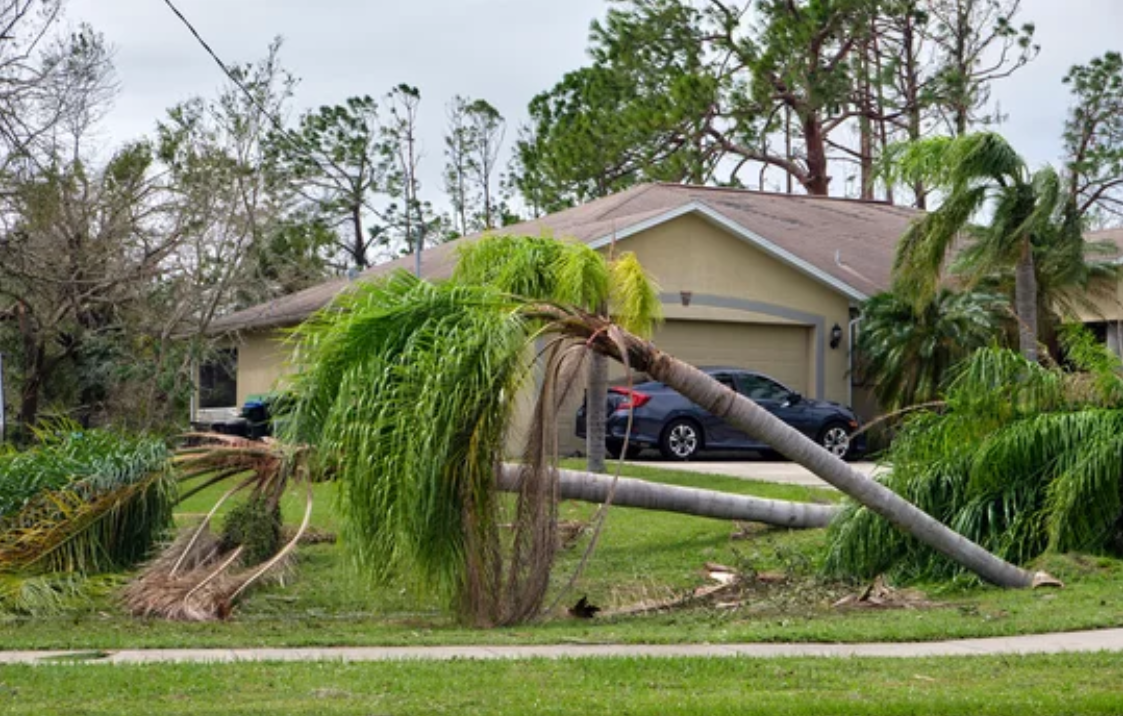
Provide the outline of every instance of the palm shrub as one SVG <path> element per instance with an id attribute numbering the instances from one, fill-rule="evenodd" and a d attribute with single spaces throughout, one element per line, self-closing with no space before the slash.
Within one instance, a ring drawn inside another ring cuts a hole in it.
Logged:
<path id="1" fill-rule="evenodd" d="M 0 455 L 0 610 L 35 611 L 38 607 L 48 611 L 63 593 L 78 593 L 86 576 L 130 568 L 145 558 L 170 524 L 177 486 L 168 465 L 168 450 L 162 440 L 145 436 L 134 436 L 108 430 L 83 431 L 76 425 L 57 421 L 36 432 L 36 445 L 28 450 Z"/>
<path id="2" fill-rule="evenodd" d="M 870 382 L 880 405 L 887 410 L 894 411 L 936 399 L 949 369 L 972 352 L 995 342 L 1001 336 L 1003 315 L 1010 310 L 1007 301 L 999 295 L 974 291 L 958 292 L 947 287 L 938 289 L 930 299 L 919 305 L 899 291 L 880 293 L 870 298 L 862 307 L 863 316 L 857 343 L 860 370 L 866 381 Z"/>
<path id="3" fill-rule="evenodd" d="M 1006 349 L 981 349 L 956 367 L 945 391 L 943 408 L 918 412 L 908 417 L 885 459 L 893 469 L 880 480 L 897 493 L 981 546 L 1014 563 L 1026 564 L 1047 551 L 1118 552 L 1123 484 L 1123 383 L 1118 360 L 1080 328 L 1065 327 L 1060 334 L 1070 363 L 1080 370 L 1069 372 L 1058 366 L 1042 366 Z M 887 572 L 900 579 L 945 578 L 962 572 L 959 566 L 892 528 L 861 505 L 849 502 L 832 524 L 826 570 L 833 575 L 864 578 Z"/>

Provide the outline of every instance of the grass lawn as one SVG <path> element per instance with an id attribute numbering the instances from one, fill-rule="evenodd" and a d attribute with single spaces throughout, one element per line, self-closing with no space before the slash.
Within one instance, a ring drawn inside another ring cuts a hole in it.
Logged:
<path id="1" fill-rule="evenodd" d="M 11 618 L 0 623 L 0 649 L 33 649 L 209 646 L 400 645 L 490 643 L 655 643 L 781 641 L 905 641 L 1057 631 L 1123 625 L 1123 562 L 1093 557 L 1055 557 L 1042 566 L 1068 582 L 1062 591 L 1001 590 L 967 583 L 935 586 L 924 591 L 936 606 L 921 609 L 837 610 L 830 605 L 859 587 L 821 582 L 815 575 L 824 551 L 824 531 L 760 530 L 734 538 L 735 526 L 728 522 L 613 507 L 590 565 L 561 604 L 571 603 L 583 594 L 610 613 L 646 601 L 670 599 L 707 583 L 700 571 L 706 562 L 720 562 L 767 578 L 753 583 L 741 604 L 726 608 L 708 605 L 654 614 L 600 617 L 590 621 L 569 619 L 560 606 L 549 620 L 516 628 L 481 631 L 459 628 L 440 604 L 405 584 L 373 588 L 352 571 L 340 543 L 302 546 L 298 566 L 286 584 L 258 590 L 240 604 L 231 620 L 222 623 L 182 624 L 133 619 L 124 615 L 110 596 L 100 597 L 61 617 Z M 838 493 L 802 487 L 772 485 L 636 466 L 625 474 L 679 484 L 782 499 L 834 500 Z M 337 529 L 332 511 L 333 485 L 318 485 L 314 525 L 328 531 Z M 555 570 L 556 586 L 569 582 L 586 542 L 580 541 L 562 557 Z M 180 508 L 185 522 L 208 510 L 220 490 L 194 497 Z M 563 507 L 564 520 L 587 520 L 596 506 L 572 502 Z M 285 508 L 294 515 L 303 508 L 302 498 L 295 494 Z"/>
<path id="2" fill-rule="evenodd" d="M 55 714 L 193 714 L 396 714 L 573 714 L 588 715 L 765 714 L 769 716 L 824 714 L 910 715 L 921 714 L 1118 714 L 1123 703 L 1123 661 L 1116 655 L 1085 655 L 888 659 L 588 659 L 557 661 L 339 663 L 248 663 L 215 665 L 25 666 L 0 668 L 0 713 L 45 716 Z"/>

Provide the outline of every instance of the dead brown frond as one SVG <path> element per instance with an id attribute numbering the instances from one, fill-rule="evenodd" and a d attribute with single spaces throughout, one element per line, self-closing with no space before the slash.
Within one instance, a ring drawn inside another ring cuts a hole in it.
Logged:
<path id="1" fill-rule="evenodd" d="M 278 578 L 290 563 L 290 555 L 307 531 L 312 509 L 312 489 L 307 474 L 305 449 L 270 440 L 254 441 L 227 435 L 198 434 L 191 437 L 197 443 L 178 452 L 173 459 L 183 480 L 201 480 L 184 494 L 188 496 L 222 481 L 234 481 L 197 526 L 185 531 L 142 571 L 124 592 L 124 603 L 133 615 L 188 621 L 204 621 L 227 618 L 239 596 L 252 585 L 268 578 Z M 302 523 L 293 531 L 281 531 L 279 502 L 287 487 L 298 480 L 306 485 L 306 506 Z M 241 501 L 228 514 L 221 532 L 211 529 L 220 506 L 237 496 Z"/>
<path id="2" fill-rule="evenodd" d="M 127 585 L 122 594 L 123 605 L 134 616 L 193 622 L 222 620 L 230 615 L 236 597 L 254 576 L 255 570 L 247 569 L 240 560 L 241 549 L 223 550 L 221 536 L 206 530 L 200 535 L 193 529 L 184 532 L 143 570 L 139 578 Z M 278 569 L 271 578 L 280 579 L 284 571 Z"/>
<path id="3" fill-rule="evenodd" d="M 883 576 L 877 576 L 874 581 L 857 594 L 848 595 L 835 602 L 832 606 L 837 609 L 906 609 L 929 608 L 939 605 L 927 599 L 924 593 L 915 589 L 897 589 L 888 585 Z"/>

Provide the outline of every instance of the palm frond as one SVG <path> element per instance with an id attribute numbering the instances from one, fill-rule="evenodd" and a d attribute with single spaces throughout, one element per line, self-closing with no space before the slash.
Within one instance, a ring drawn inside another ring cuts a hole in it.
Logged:
<path id="1" fill-rule="evenodd" d="M 886 485 L 968 538 L 1004 558 L 1024 565 L 1048 550 L 1082 549 L 1094 552 L 1117 549 L 1116 539 L 1123 510 L 1123 412 L 1111 398 L 1118 389 L 1117 364 L 1098 352 L 1083 339 L 1069 338 L 1075 360 L 1105 374 L 1108 385 L 1093 392 L 1089 403 L 1085 379 L 1066 374 L 1058 367 L 1044 367 L 1008 350 L 986 349 L 977 352 L 954 369 L 941 410 L 916 412 L 908 418 L 887 456 L 893 470 L 882 478 Z M 961 573 L 957 566 L 913 540 L 891 536 L 858 506 L 849 506 L 832 526 L 827 568 L 833 574 L 866 577 L 887 571 L 903 578 L 941 578 Z"/>
<path id="2" fill-rule="evenodd" d="M 435 286 L 399 275 L 361 290 L 330 314 L 311 321 L 299 331 L 298 372 L 292 383 L 298 404 L 291 420 L 295 436 L 317 446 L 320 458 L 340 478 L 346 537 L 359 564 L 378 581 L 399 576 L 454 599 L 469 582 L 484 585 L 485 599 L 468 619 L 494 623 L 501 587 L 498 578 L 498 506 L 492 484 L 517 394 L 530 372 L 527 357 L 537 330 L 509 295 L 491 286 L 450 283 Z"/>
<path id="3" fill-rule="evenodd" d="M 47 441 L 32 449 L 0 458 L 0 484 L 5 494 L 4 509 L 0 516 L 0 570 L 40 573 L 64 571 L 87 574 L 131 566 L 142 560 L 171 521 L 171 508 L 175 498 L 175 483 L 166 465 L 168 451 L 161 440 L 129 437 L 105 430 L 39 436 Z"/>
<path id="4" fill-rule="evenodd" d="M 659 297 L 659 290 L 653 279 L 645 272 L 634 253 L 626 251 L 608 265 L 611 273 L 609 310 L 615 322 L 626 330 L 642 337 L 649 338 L 653 333 L 655 327 L 662 318 L 662 307 Z"/>

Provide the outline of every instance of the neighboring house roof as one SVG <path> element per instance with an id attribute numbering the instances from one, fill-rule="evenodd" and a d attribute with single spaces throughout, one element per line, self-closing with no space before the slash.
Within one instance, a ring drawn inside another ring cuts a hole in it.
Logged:
<path id="1" fill-rule="evenodd" d="M 572 238 L 597 247 L 614 240 L 621 241 L 644 230 L 687 214 L 700 216 L 857 301 L 888 287 L 895 245 L 917 210 L 878 202 L 770 193 L 746 190 L 657 183 L 639 185 L 620 193 L 530 221 L 493 230 L 494 234 L 539 235 L 545 232 L 562 239 Z M 350 284 L 346 278 L 341 278 L 214 320 L 208 332 L 218 333 L 292 325 L 323 307 Z M 424 250 L 422 275 L 430 280 L 451 275 L 458 247 L 482 236 L 474 235 Z M 414 259 L 411 255 L 365 270 L 355 280 L 369 279 L 397 269 L 413 270 Z"/>
<path id="2" fill-rule="evenodd" d="M 1115 245 L 1117 253 L 1112 259 L 1115 263 L 1123 263 L 1123 228 L 1114 228 L 1089 232 L 1085 234 L 1085 240 L 1090 242 L 1099 241 Z"/>

